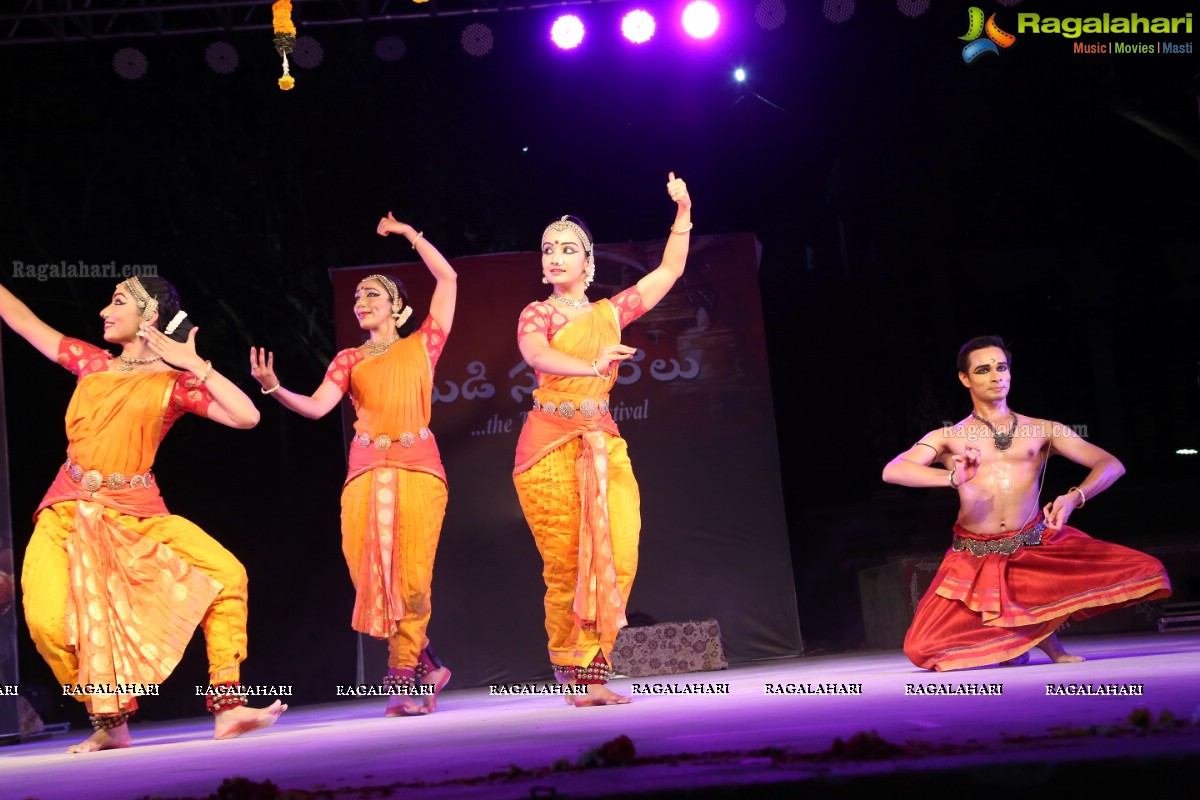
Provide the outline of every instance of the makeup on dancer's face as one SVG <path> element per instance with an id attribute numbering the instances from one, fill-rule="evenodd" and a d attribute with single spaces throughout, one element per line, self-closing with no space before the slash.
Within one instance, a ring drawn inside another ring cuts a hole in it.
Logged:
<path id="1" fill-rule="evenodd" d="M 355 315 L 359 320 L 361 325 L 366 319 L 377 313 L 390 317 L 392 307 L 392 303 L 389 293 L 374 281 L 360 285 L 355 291 L 353 308 Z"/>
<path id="2" fill-rule="evenodd" d="M 573 270 L 578 270 L 581 276 L 586 260 L 586 254 L 581 244 L 574 239 L 545 241 L 542 248 L 543 264 L 543 272 L 549 279 L 568 275 L 568 266 Z"/>
<path id="3" fill-rule="evenodd" d="M 103 329 L 106 339 L 116 328 L 119 323 L 129 325 L 131 322 L 135 329 L 141 320 L 136 304 L 120 285 L 113 294 L 110 304 L 100 312 L 103 322 Z M 127 317 L 126 311 L 133 311 L 132 317 Z"/>
<path id="4" fill-rule="evenodd" d="M 995 364 L 985 364 L 976 366 L 973 372 L 977 375 L 988 375 L 992 370 L 993 366 L 995 371 L 999 373 L 1007 372 L 1009 368 L 1008 363 L 1002 361 Z"/>
<path id="5" fill-rule="evenodd" d="M 357 308 L 362 300 L 369 304 L 373 301 L 381 298 L 385 299 L 390 305 L 391 301 L 390 296 L 385 289 L 371 285 L 362 285 L 356 291 L 354 295 L 354 303 Z"/>
<path id="6" fill-rule="evenodd" d="M 125 294 L 123 290 L 119 289 L 113 293 L 109 306 L 108 304 L 99 314 L 106 319 L 114 313 L 121 307 L 127 305 L 132 300 Z"/>
<path id="7" fill-rule="evenodd" d="M 582 252 L 583 248 L 580 244 L 574 241 L 554 242 L 547 241 L 543 245 L 543 256 L 553 256 L 555 252 L 556 247 L 560 248 L 563 255 L 572 255 Z"/>

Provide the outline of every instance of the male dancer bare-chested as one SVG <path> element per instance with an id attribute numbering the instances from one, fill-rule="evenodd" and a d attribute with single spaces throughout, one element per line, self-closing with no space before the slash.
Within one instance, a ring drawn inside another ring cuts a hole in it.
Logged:
<path id="1" fill-rule="evenodd" d="M 1006 662 L 1024 663 L 1029 650 L 1036 645 L 1057 663 L 1083 660 L 1065 652 L 1054 631 L 1069 619 L 1081 619 L 1128 604 L 1170 596 L 1170 583 L 1160 562 L 1137 551 L 1094 539 L 1066 524 L 1073 512 L 1108 488 L 1125 472 L 1119 460 L 1063 424 L 1014 412 L 1008 405 L 1012 357 L 1000 337 L 977 337 L 963 346 L 958 357 L 958 377 L 971 394 L 973 411 L 959 423 L 933 431 L 884 467 L 884 481 L 914 487 L 949 487 L 959 493 L 960 508 L 952 546 L 921 603 L 906 637 L 905 652 L 919 667 L 942 670 Z M 1057 453 L 1091 470 L 1083 482 L 1039 508 L 1040 477 L 1048 457 Z"/>

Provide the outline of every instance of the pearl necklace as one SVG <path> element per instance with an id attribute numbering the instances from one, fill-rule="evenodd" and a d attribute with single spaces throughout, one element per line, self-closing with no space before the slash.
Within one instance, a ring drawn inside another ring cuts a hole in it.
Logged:
<path id="1" fill-rule="evenodd" d="M 571 307 L 577 310 L 590 302 L 586 296 L 579 298 L 572 298 L 555 294 L 548 296 L 549 301 L 554 302 Z"/>

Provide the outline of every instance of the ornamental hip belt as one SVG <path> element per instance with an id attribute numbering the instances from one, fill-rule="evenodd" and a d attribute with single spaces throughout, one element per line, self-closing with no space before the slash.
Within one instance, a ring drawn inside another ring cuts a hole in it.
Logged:
<path id="1" fill-rule="evenodd" d="M 109 490 L 117 490 L 125 488 L 149 488 L 153 486 L 155 480 L 151 471 L 131 476 L 127 476 L 119 472 L 104 475 L 98 470 L 84 470 L 82 466 L 67 459 L 62 468 L 69 478 L 80 485 L 86 492 L 93 493 L 106 486 Z"/>
<path id="2" fill-rule="evenodd" d="M 990 554 L 1001 554 L 1008 555 L 1014 553 L 1020 546 L 1040 546 L 1042 542 L 1042 535 L 1046 527 L 1044 521 L 1039 521 L 1030 529 L 1013 535 L 997 539 L 981 540 L 965 537 L 957 534 L 953 537 L 952 550 L 956 552 L 968 551 L 974 556 L 980 558 Z"/>
<path id="3" fill-rule="evenodd" d="M 409 448 L 413 446 L 418 438 L 422 440 L 427 440 L 432 436 L 432 432 L 427 428 L 423 427 L 415 434 L 411 432 L 402 432 L 396 440 L 384 433 L 374 437 L 367 433 L 361 433 L 353 438 L 353 442 L 364 449 L 368 449 L 373 445 L 378 451 L 386 451 L 394 444 L 398 444 L 402 447 Z"/>
<path id="4" fill-rule="evenodd" d="M 598 401 L 588 398 L 581 401 L 578 405 L 569 400 L 563 400 L 557 404 L 553 401 L 540 402 L 536 397 L 533 401 L 533 410 L 549 414 L 555 414 L 566 419 L 572 419 L 577 412 L 585 419 L 589 420 L 599 416 L 603 416 L 609 412 L 609 403 L 604 398 Z"/>

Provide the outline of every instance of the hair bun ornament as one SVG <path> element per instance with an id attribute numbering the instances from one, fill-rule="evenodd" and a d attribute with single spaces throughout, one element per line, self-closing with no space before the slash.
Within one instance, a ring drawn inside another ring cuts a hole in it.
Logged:
<path id="1" fill-rule="evenodd" d="M 172 318 L 164 330 L 164 333 L 169 336 L 174 333 L 179 326 L 188 315 L 185 311 L 181 310 Z"/>
<path id="2" fill-rule="evenodd" d="M 293 88 L 296 80 L 290 76 L 287 54 L 293 51 L 296 43 L 296 29 L 291 18 L 292 6 L 291 0 L 277 0 L 272 5 L 272 9 L 275 49 L 282 58 L 283 68 L 283 75 L 278 80 L 278 84 L 281 90 L 287 91 Z"/>
<path id="3" fill-rule="evenodd" d="M 398 330 L 400 328 L 406 323 L 413 313 L 411 305 L 407 305 L 402 311 L 394 313 L 393 317 L 395 321 L 395 325 Z"/>

